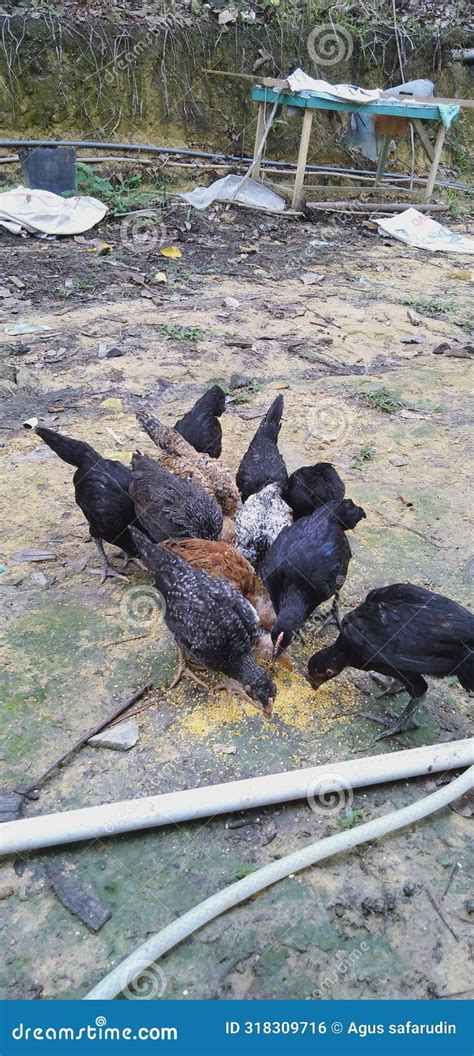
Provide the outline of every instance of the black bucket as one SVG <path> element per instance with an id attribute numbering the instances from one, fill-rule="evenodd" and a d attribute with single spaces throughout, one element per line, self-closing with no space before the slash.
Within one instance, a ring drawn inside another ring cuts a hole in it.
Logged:
<path id="1" fill-rule="evenodd" d="M 76 153 L 75 148 L 67 146 L 60 146 L 56 147 L 38 147 L 26 149 L 19 153 L 24 183 L 28 188 L 46 190 L 65 197 L 76 192 Z"/>

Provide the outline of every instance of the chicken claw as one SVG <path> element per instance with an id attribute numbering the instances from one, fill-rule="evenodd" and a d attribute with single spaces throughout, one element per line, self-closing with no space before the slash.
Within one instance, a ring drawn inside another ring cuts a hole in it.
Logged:
<path id="1" fill-rule="evenodd" d="M 182 678 L 187 678 L 195 682 L 207 692 L 209 692 L 209 688 L 206 683 L 195 674 L 187 665 L 184 653 L 180 649 L 180 661 L 177 673 L 170 684 L 169 689 L 174 689 L 178 685 Z"/>
<path id="2" fill-rule="evenodd" d="M 106 578 L 119 578 L 117 579 L 127 580 L 127 577 L 123 574 L 123 570 L 119 571 L 112 566 L 108 561 L 103 545 L 103 543 L 101 539 L 94 538 L 94 542 L 98 551 L 102 569 L 101 584 L 105 582 Z"/>

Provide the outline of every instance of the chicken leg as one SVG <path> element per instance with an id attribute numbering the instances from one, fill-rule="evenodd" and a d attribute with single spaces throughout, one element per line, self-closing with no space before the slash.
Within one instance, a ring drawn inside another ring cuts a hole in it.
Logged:
<path id="1" fill-rule="evenodd" d="M 113 578 L 126 579 L 123 573 L 114 568 L 108 561 L 104 548 L 102 539 L 97 538 L 93 538 L 93 541 L 98 551 L 102 569 L 101 584 L 108 578 Z"/>
<path id="2" fill-rule="evenodd" d="M 200 687 L 205 689 L 206 692 L 209 692 L 209 688 L 204 681 L 197 676 L 188 666 L 184 652 L 179 648 L 179 654 L 180 660 L 177 672 L 169 686 L 170 689 L 174 689 L 178 685 L 182 678 L 187 678 L 197 683 Z"/>

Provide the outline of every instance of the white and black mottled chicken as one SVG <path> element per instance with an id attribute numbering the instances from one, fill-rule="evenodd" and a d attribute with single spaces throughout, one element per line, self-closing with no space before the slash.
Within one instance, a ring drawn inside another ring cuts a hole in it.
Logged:
<path id="1" fill-rule="evenodd" d="M 281 488 L 279 484 L 269 484 L 255 494 L 250 496 L 238 511 L 235 520 L 235 544 L 240 552 L 246 557 L 257 573 L 260 573 L 266 555 L 270 547 L 282 529 L 292 523 L 292 516 L 290 508 L 281 496 Z"/>
<path id="2" fill-rule="evenodd" d="M 138 556 L 129 526 L 137 522 L 137 517 L 129 489 L 132 475 L 130 469 L 118 461 L 104 458 L 89 444 L 37 425 L 35 432 L 64 462 L 77 467 L 73 477 L 76 501 L 89 523 L 90 533 L 99 553 L 102 567 L 102 583 L 106 577 L 120 577 L 120 573 L 109 564 L 103 545 L 104 540 L 120 548 L 129 558 Z M 127 567 L 127 559 L 122 570 Z"/>
<path id="3" fill-rule="evenodd" d="M 190 411 L 177 421 L 174 428 L 198 452 L 207 454 L 213 458 L 219 458 L 222 451 L 222 428 L 218 418 L 223 414 L 226 404 L 226 395 L 220 386 L 215 384 L 197 401 Z"/>
<path id="4" fill-rule="evenodd" d="M 334 644 L 315 653 L 308 662 L 307 677 L 313 688 L 318 689 L 323 683 L 336 676 L 347 666 L 391 676 L 403 684 L 411 697 L 401 716 L 391 714 L 391 720 L 375 719 L 388 727 L 376 740 L 410 729 L 415 708 L 429 687 L 422 675 L 427 674 L 440 678 L 455 674 L 465 690 L 474 691 L 474 617 L 466 608 L 443 596 L 409 583 L 399 583 L 371 590 L 362 604 L 343 617 L 339 636 Z"/>
<path id="5" fill-rule="evenodd" d="M 165 622 L 177 642 L 182 654 L 182 663 L 172 686 L 185 674 L 203 684 L 186 665 L 186 658 L 211 671 L 220 673 L 230 680 L 236 680 L 252 700 L 261 704 L 265 713 L 271 715 L 277 688 L 264 670 L 257 664 L 252 654 L 259 632 L 259 620 L 254 608 L 240 595 L 228 581 L 216 578 L 191 566 L 176 554 L 153 544 L 135 528 L 133 535 L 142 560 L 154 572 L 156 585 L 165 600 Z M 227 682 L 224 687 L 231 693 L 231 687 Z"/>
<path id="6" fill-rule="evenodd" d="M 135 453 L 132 458 L 132 471 L 129 489 L 139 522 L 151 539 L 158 543 L 169 538 L 184 538 L 193 537 L 205 539 L 217 540 L 223 527 L 223 513 L 215 499 L 196 483 L 176 476 L 146 455 Z"/>
<path id="7" fill-rule="evenodd" d="M 259 426 L 239 466 L 236 476 L 236 480 L 243 502 L 268 484 L 273 483 L 279 483 L 282 496 L 285 495 L 288 479 L 288 474 L 284 460 L 278 448 L 277 442 L 281 426 L 281 419 L 283 411 L 283 397 L 280 393 L 274 400 Z"/>
<path id="8" fill-rule="evenodd" d="M 353 501 L 344 499 L 330 503 L 282 530 L 269 551 L 262 570 L 262 579 L 269 593 L 276 615 L 271 634 L 275 657 L 289 646 L 293 637 L 317 607 L 337 594 L 345 579 L 352 554 L 345 533 L 366 516 L 363 509 L 354 505 Z"/>

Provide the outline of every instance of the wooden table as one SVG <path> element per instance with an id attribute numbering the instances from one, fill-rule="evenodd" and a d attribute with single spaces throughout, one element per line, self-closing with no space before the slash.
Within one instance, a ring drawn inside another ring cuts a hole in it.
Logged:
<path id="1" fill-rule="evenodd" d="M 447 129 L 441 121 L 439 106 L 429 102 L 398 101 L 390 102 L 382 99 L 372 103 L 361 104 L 314 95 L 306 97 L 285 89 L 276 89 L 266 86 L 253 86 L 251 96 L 253 101 L 259 104 L 252 176 L 258 180 L 261 165 L 260 150 L 266 130 L 266 110 L 269 105 L 274 105 L 277 98 L 280 105 L 301 109 L 304 113 L 292 202 L 293 208 L 298 209 L 302 206 L 303 186 L 314 110 L 370 114 L 406 118 L 418 124 L 425 136 L 425 151 L 430 156 L 431 166 L 426 185 L 423 200 L 429 202 L 432 194 Z M 391 136 L 385 135 L 383 139 L 375 179 L 376 184 L 381 182 L 385 168 Z M 438 125 L 437 136 L 433 150 L 423 127 L 423 122 L 431 122 Z M 459 117 L 460 107 L 455 117 Z"/>

